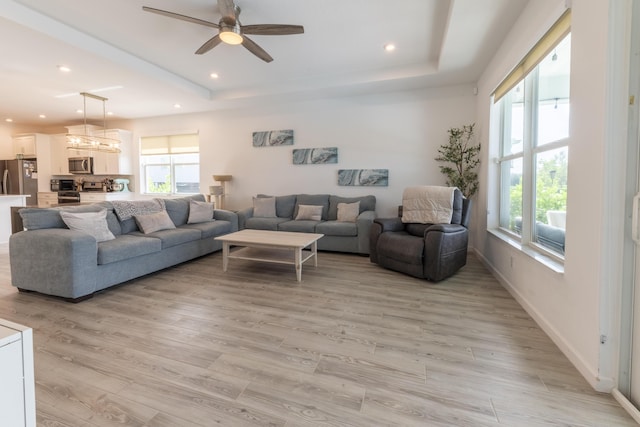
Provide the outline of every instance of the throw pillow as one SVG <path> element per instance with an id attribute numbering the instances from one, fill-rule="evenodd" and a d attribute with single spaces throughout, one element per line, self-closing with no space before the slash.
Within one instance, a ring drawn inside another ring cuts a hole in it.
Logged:
<path id="1" fill-rule="evenodd" d="M 99 242 L 111 240 L 115 239 L 114 234 L 109 230 L 106 218 L 107 210 L 105 209 L 98 212 L 91 212 L 75 213 L 63 211 L 60 212 L 60 216 L 69 229 L 86 233 L 92 236 Z"/>
<path id="2" fill-rule="evenodd" d="M 187 222 L 189 224 L 208 222 L 213 221 L 213 217 L 214 205 L 210 203 L 191 200 L 189 202 L 189 216 Z"/>
<path id="3" fill-rule="evenodd" d="M 355 222 L 359 214 L 360 201 L 352 203 L 338 203 L 337 208 L 337 221 L 342 222 Z"/>
<path id="4" fill-rule="evenodd" d="M 309 205 L 298 205 L 298 213 L 295 220 L 309 220 L 320 221 L 321 219 L 323 206 Z"/>
<path id="5" fill-rule="evenodd" d="M 255 217 L 272 218 L 276 218 L 276 201 L 275 197 L 253 197 L 253 205 L 254 209 L 253 216 Z"/>
<path id="6" fill-rule="evenodd" d="M 136 215 L 135 214 L 134 218 L 138 226 L 144 234 L 148 234 L 157 231 L 176 228 L 174 224 L 171 220 L 168 214 L 165 210 L 157 212 L 148 214 Z"/>

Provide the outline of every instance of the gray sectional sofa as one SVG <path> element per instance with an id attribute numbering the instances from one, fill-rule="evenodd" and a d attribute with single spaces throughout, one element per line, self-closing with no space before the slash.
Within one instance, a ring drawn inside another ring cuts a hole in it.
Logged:
<path id="1" fill-rule="evenodd" d="M 19 211 L 26 229 L 11 236 L 9 243 L 12 285 L 23 291 L 32 291 L 62 297 L 76 302 L 91 297 L 96 292 L 112 286 L 192 259 L 222 249 L 222 244 L 215 237 L 239 230 L 237 215 L 231 211 L 213 210 L 213 218 L 190 224 L 190 207 L 199 202 L 203 206 L 204 196 L 199 195 L 189 197 L 160 200 L 174 227 L 144 234 L 140 229 L 137 216 L 123 219 L 117 215 L 119 211 L 113 207 L 119 202 L 104 202 L 79 206 L 41 209 L 35 208 L 24 208 Z M 106 210 L 106 225 L 113 236 L 108 240 L 99 242 L 90 234 L 68 228 L 61 216 L 61 212 L 77 213 L 98 212 L 102 216 Z M 128 202 L 134 208 L 145 201 Z"/>
<path id="2" fill-rule="evenodd" d="M 357 197 L 344 197 L 326 194 L 296 194 L 280 196 L 270 196 L 261 194 L 254 198 L 254 206 L 238 211 L 239 229 L 256 229 L 295 232 L 319 233 L 324 235 L 318 242 L 318 250 L 355 253 L 363 255 L 369 255 L 369 231 L 375 217 L 376 198 L 372 195 Z M 275 214 L 266 216 L 254 216 L 255 210 L 255 199 L 267 198 L 275 197 Z M 359 202 L 357 214 L 352 220 L 339 221 L 338 204 L 353 204 Z M 312 206 L 323 206 L 320 219 L 297 219 L 301 205 Z"/>

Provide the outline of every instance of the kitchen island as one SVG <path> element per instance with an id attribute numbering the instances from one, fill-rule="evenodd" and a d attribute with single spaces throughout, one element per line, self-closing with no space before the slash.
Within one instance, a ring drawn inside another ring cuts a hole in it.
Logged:
<path id="1" fill-rule="evenodd" d="M 0 243 L 7 243 L 12 232 L 12 207 L 22 207 L 26 206 L 26 200 L 29 195 L 0 195 Z"/>

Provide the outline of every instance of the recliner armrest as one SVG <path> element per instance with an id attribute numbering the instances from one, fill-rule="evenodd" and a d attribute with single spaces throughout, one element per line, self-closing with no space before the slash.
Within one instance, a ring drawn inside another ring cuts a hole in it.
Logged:
<path id="1" fill-rule="evenodd" d="M 219 220 L 223 220 L 231 222 L 232 231 L 239 231 L 238 221 L 239 223 L 238 215 L 234 212 L 228 210 L 216 209 L 214 211 L 214 219 Z"/>
<path id="2" fill-rule="evenodd" d="M 439 231 L 445 233 L 452 233 L 461 231 L 467 229 L 463 226 L 458 224 L 434 224 L 427 228 L 426 232 L 425 230 L 425 236 L 428 232 L 433 231 Z"/>
<path id="3" fill-rule="evenodd" d="M 381 226 L 381 232 L 394 231 L 404 231 L 405 227 L 400 217 L 395 217 L 393 218 L 377 218 L 373 221 Z"/>

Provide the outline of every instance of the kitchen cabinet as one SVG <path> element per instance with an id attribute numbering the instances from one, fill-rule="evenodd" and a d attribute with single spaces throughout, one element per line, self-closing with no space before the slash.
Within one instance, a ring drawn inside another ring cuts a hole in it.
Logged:
<path id="1" fill-rule="evenodd" d="M 33 355 L 33 338 L 32 329 L 24 326 L 0 319 L 0 376 L 2 380 L 0 390 L 0 412 L 3 426 L 22 426 L 29 427 L 36 426 L 35 391 Z"/>
<path id="2" fill-rule="evenodd" d="M 17 156 L 21 156 L 25 158 L 30 158 L 35 157 L 39 154 L 43 156 L 48 156 L 49 152 L 49 135 L 39 134 L 36 133 L 32 134 L 24 134 L 14 135 L 12 138 L 13 154 Z"/>
<path id="3" fill-rule="evenodd" d="M 68 165 L 68 159 L 69 155 L 67 145 L 66 134 L 50 135 L 51 145 L 51 155 L 50 159 L 52 175 L 69 174 Z"/>
<path id="4" fill-rule="evenodd" d="M 133 162 L 131 156 L 132 133 L 128 131 L 119 129 L 97 130 L 93 129 L 92 134 L 98 136 L 103 136 L 109 138 L 120 140 L 120 153 L 112 153 L 101 151 L 95 151 L 66 149 L 67 157 L 78 157 L 91 156 L 94 160 L 94 174 L 99 175 L 128 175 L 132 174 L 132 166 Z M 68 163 L 65 170 L 68 174 Z"/>
<path id="5" fill-rule="evenodd" d="M 58 204 L 58 193 L 56 192 L 38 192 L 38 207 L 51 207 Z"/>

